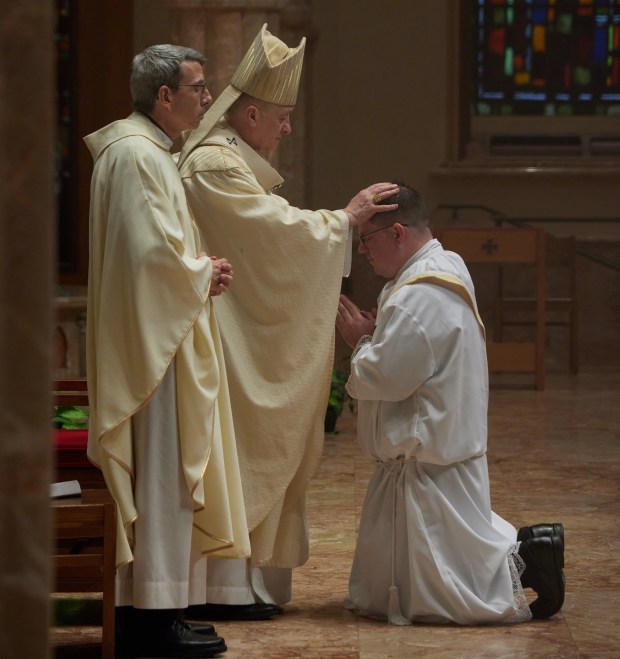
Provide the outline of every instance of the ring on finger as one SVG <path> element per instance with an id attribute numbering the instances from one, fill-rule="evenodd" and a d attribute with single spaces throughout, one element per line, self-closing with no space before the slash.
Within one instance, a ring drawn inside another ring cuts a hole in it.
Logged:
<path id="1" fill-rule="evenodd" d="M 376 193 L 373 197 L 373 202 L 376 204 L 378 204 L 380 200 L 381 202 L 382 196 L 380 193 Z"/>

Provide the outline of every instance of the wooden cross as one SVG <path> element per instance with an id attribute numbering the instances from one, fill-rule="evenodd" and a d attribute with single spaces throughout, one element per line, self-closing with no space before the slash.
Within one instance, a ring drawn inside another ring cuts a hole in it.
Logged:
<path id="1" fill-rule="evenodd" d="M 494 251 L 498 249 L 498 246 L 496 242 L 494 242 L 490 237 L 486 242 L 481 245 L 481 249 L 487 253 L 490 257 L 492 255 Z"/>

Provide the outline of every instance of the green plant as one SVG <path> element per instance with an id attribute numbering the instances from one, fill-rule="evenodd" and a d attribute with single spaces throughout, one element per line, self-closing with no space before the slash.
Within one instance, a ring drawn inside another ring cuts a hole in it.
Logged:
<path id="1" fill-rule="evenodd" d="M 345 386 L 347 383 L 347 375 L 342 371 L 333 370 L 332 373 L 332 381 L 329 393 L 329 399 L 327 402 L 328 407 L 333 407 L 339 415 L 341 413 L 347 393 Z"/>
<path id="2" fill-rule="evenodd" d="M 332 433 L 335 431 L 336 423 L 338 417 L 342 412 L 347 395 L 346 388 L 346 384 L 348 376 L 345 372 L 338 370 L 333 370 L 332 374 L 330 392 L 325 417 L 325 432 Z"/>
<path id="3" fill-rule="evenodd" d="M 328 403 L 328 407 L 332 407 L 336 411 L 337 415 L 340 415 L 343 409 L 344 403 L 346 396 L 346 390 L 345 386 L 347 381 L 347 374 L 339 370 L 333 370 L 332 374 L 330 392 Z"/>
<path id="4" fill-rule="evenodd" d="M 88 429 L 88 424 L 89 414 L 87 409 L 81 407 L 71 406 L 59 406 L 53 407 L 52 423 L 55 428 L 64 429 Z"/>

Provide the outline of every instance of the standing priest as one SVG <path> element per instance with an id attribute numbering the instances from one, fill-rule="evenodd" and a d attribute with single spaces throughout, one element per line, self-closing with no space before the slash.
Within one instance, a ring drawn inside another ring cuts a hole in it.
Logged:
<path id="1" fill-rule="evenodd" d="M 182 131 L 197 127 L 211 100 L 202 69 L 205 58 L 193 49 L 170 45 L 153 45 L 134 57 L 130 86 L 135 110 L 129 117 L 114 122 L 84 138 L 95 163 L 91 186 L 90 241 L 87 336 L 87 367 L 91 416 L 88 457 L 101 468 L 118 510 L 116 616 L 120 650 L 124 656 L 175 657 L 210 657 L 227 650 L 222 638 L 197 632 L 182 621 L 182 612 L 190 604 L 205 601 L 206 553 L 247 557 L 249 544 L 222 350 L 211 297 L 226 291 L 233 275 L 227 259 L 212 259 L 203 252 L 197 230 L 189 214 L 180 177 L 169 150 Z"/>

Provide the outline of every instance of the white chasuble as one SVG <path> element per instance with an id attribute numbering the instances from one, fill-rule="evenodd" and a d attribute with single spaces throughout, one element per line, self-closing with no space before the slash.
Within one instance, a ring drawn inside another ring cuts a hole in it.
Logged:
<path id="1" fill-rule="evenodd" d="M 194 503 L 194 529 L 198 532 L 201 552 L 242 558 L 250 552 L 220 337 L 209 295 L 212 267 L 209 257 L 197 257 L 201 249 L 198 232 L 190 217 L 176 166 L 169 152 L 171 142 L 145 116 L 134 112 L 129 118 L 118 121 L 84 138 L 95 162 L 91 191 L 89 283 L 87 321 L 87 366 L 91 417 L 90 422 L 88 456 L 103 472 L 118 509 L 117 565 L 132 561 L 132 525 L 136 518 L 133 491 L 134 474 L 131 417 L 147 403 L 161 382 L 171 361 L 176 357 L 176 374 L 179 436 L 183 472 Z"/>

